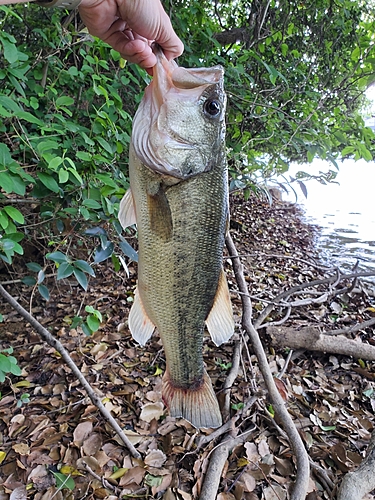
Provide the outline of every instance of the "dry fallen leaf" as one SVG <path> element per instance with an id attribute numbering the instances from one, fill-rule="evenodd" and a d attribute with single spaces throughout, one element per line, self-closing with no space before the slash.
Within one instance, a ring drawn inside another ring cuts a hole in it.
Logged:
<path id="1" fill-rule="evenodd" d="M 239 480 L 239 481 L 242 485 L 245 492 L 250 492 L 254 490 L 256 486 L 256 482 L 253 476 L 246 472 L 244 472 L 241 476 Z"/>
<path id="2" fill-rule="evenodd" d="M 155 419 L 157 420 L 163 415 L 164 411 L 164 406 L 162 402 L 158 402 L 154 403 L 150 403 L 146 404 L 142 407 L 141 415 L 140 413 L 140 419 L 147 422 L 151 422 L 151 420 Z"/>
<path id="3" fill-rule="evenodd" d="M 287 492 L 285 489 L 278 485 L 273 485 L 275 486 L 270 486 L 264 489 L 262 499 L 267 500 L 286 500 L 287 496 Z"/>
<path id="4" fill-rule="evenodd" d="M 27 498 L 26 486 L 21 486 L 12 491 L 11 496 L 10 494 L 9 500 L 26 500 Z"/>
<path id="5" fill-rule="evenodd" d="M 144 460 L 145 464 L 151 467 L 157 467 L 155 468 L 161 467 L 165 462 L 167 457 L 166 456 L 161 450 L 151 450 L 147 455 Z"/>
<path id="6" fill-rule="evenodd" d="M 13 450 L 21 455 L 27 455 L 30 453 L 30 449 L 28 444 L 26 443 L 16 443 L 16 444 L 12 446 Z"/>
<path id="7" fill-rule="evenodd" d="M 93 426 L 92 422 L 90 421 L 86 421 L 79 424 L 78 424 L 74 431 L 73 436 L 73 442 L 77 447 L 81 447 L 85 439 L 89 437 L 92 432 Z"/>

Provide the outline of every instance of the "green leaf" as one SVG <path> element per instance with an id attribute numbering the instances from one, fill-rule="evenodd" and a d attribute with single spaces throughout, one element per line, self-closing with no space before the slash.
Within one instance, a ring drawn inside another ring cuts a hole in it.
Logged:
<path id="1" fill-rule="evenodd" d="M 126 240 L 119 242 L 119 245 L 122 251 L 123 251 L 125 255 L 135 262 L 138 262 L 138 255 L 137 253 Z"/>
<path id="2" fill-rule="evenodd" d="M 16 376 L 20 376 L 22 373 L 22 371 L 20 367 L 18 366 L 16 358 L 15 358 L 12 356 L 9 357 L 11 364 L 10 373 L 11 373 Z"/>
<path id="3" fill-rule="evenodd" d="M 7 228 L 9 224 L 9 220 L 8 216 L 1 211 L 0 212 L 0 226 L 4 229 L 6 229 Z"/>
<path id="4" fill-rule="evenodd" d="M 30 123 L 38 125 L 42 127 L 44 126 L 44 122 L 43 122 L 38 118 L 29 112 L 23 111 L 17 113 L 17 117 L 20 119 L 22 119 Z"/>
<path id="5" fill-rule="evenodd" d="M 48 164 L 48 168 L 55 171 L 63 162 L 63 158 L 59 156 L 56 156 L 51 159 Z"/>
<path id="6" fill-rule="evenodd" d="M 38 271 L 42 270 L 42 266 L 39 264 L 35 262 L 30 262 L 26 264 L 26 267 L 31 271 L 36 272 L 40 272 Z"/>
<path id="7" fill-rule="evenodd" d="M 84 206 L 90 209 L 100 209 L 102 208 L 101 204 L 97 201 L 92 199 L 87 199 L 82 202 L 82 203 Z"/>
<path id="8" fill-rule="evenodd" d="M 4 58 L 11 64 L 15 63 L 18 59 L 18 52 L 17 48 L 15 44 L 10 42 L 2 37 L 0 37 L 1 42 L 2 42 L 4 53 Z"/>
<path id="9" fill-rule="evenodd" d="M 3 355 L 5 354 L 0 353 L 0 370 L 1 370 L 6 373 L 10 373 L 11 369 L 11 363 L 7 356 Z"/>
<path id="10" fill-rule="evenodd" d="M 64 474 L 58 472 L 52 471 L 51 471 L 53 474 L 56 480 L 56 486 L 58 490 L 65 489 L 65 488 L 71 490 L 69 491 L 73 491 L 75 487 L 75 483 L 73 478 Z"/>
<path id="11" fill-rule="evenodd" d="M 39 142 L 36 149 L 40 155 L 42 155 L 47 152 L 52 151 L 53 151 L 60 148 L 60 144 L 58 142 L 51 140 L 44 140 L 40 142 Z"/>
<path id="12" fill-rule="evenodd" d="M 86 261 L 82 260 L 75 260 L 73 264 L 74 267 L 79 269 L 79 270 L 83 271 L 92 276 L 95 276 L 95 273 L 93 269 Z"/>
<path id="13" fill-rule="evenodd" d="M 59 178 L 59 182 L 62 184 L 66 183 L 69 179 L 69 172 L 67 170 L 61 169 L 60 169 L 58 173 Z"/>
<path id="14" fill-rule="evenodd" d="M 93 332 L 90 329 L 86 322 L 83 322 L 81 326 L 83 331 L 86 336 L 91 336 Z"/>
<path id="15" fill-rule="evenodd" d="M 144 480 L 145 484 L 146 484 L 151 487 L 155 487 L 160 486 L 161 483 L 163 478 L 160 476 L 154 476 L 148 473 L 147 473 Z"/>
<path id="16" fill-rule="evenodd" d="M 0 184 L 2 188 L 5 192 L 10 193 L 14 191 L 14 185 L 12 177 L 7 173 L 1 172 L 0 173 Z M 0 160 L 1 162 L 1 158 Z"/>
<path id="17" fill-rule="evenodd" d="M 58 280 L 66 278 L 72 275 L 74 271 L 74 270 L 73 266 L 69 263 L 68 262 L 64 262 L 59 265 L 57 273 L 57 278 Z"/>
<path id="18" fill-rule="evenodd" d="M 41 296 L 47 301 L 49 300 L 50 296 L 48 288 L 45 285 L 41 284 L 39 285 L 38 286 L 38 290 Z"/>
<path id="19" fill-rule="evenodd" d="M 11 206 L 5 206 L 3 210 L 16 222 L 20 224 L 24 224 L 24 217 L 19 210 Z"/>
<path id="20" fill-rule="evenodd" d="M 5 107 L 5 108 L 14 112 L 15 113 L 17 113 L 22 110 L 21 109 L 19 105 L 10 97 L 5 95 L 0 95 L 0 104 Z"/>
<path id="21" fill-rule="evenodd" d="M 9 148 L 8 147 L 6 144 L 0 143 L 0 165 L 7 167 L 12 160 Z"/>
<path id="22" fill-rule="evenodd" d="M 105 260 L 111 256 L 113 252 L 114 248 L 114 247 L 113 243 L 109 243 L 109 245 L 104 248 L 102 246 L 98 246 L 95 253 L 94 257 L 94 261 L 95 263 L 99 263 Z"/>
<path id="23" fill-rule="evenodd" d="M 73 104 L 74 104 L 74 100 L 72 97 L 66 96 L 62 96 L 58 98 L 57 98 L 55 102 L 57 108 L 61 107 L 62 106 L 69 106 Z"/>
<path id="24" fill-rule="evenodd" d="M 106 140 L 99 136 L 96 138 L 99 143 L 108 153 L 113 154 L 114 150 L 115 151 L 114 147 L 109 144 Z"/>
<path id="25" fill-rule="evenodd" d="M 46 254 L 46 258 L 55 261 L 53 262 L 61 263 L 70 262 L 70 261 L 66 255 L 59 251 L 57 251 L 55 252 Z"/>
<path id="26" fill-rule="evenodd" d="M 88 282 L 88 278 L 87 280 L 86 274 L 78 269 L 74 269 L 74 274 L 79 284 L 81 285 L 84 290 L 87 290 Z"/>
<path id="27" fill-rule="evenodd" d="M 91 162 L 92 158 L 92 155 L 89 153 L 85 151 L 78 151 L 76 154 L 77 158 L 78 158 L 83 161 Z"/>
<path id="28" fill-rule="evenodd" d="M 26 276 L 21 280 L 25 285 L 30 286 L 34 286 L 37 282 L 35 278 L 31 276 Z"/>
<path id="29" fill-rule="evenodd" d="M 87 324 L 90 329 L 92 332 L 96 332 L 99 328 L 100 326 L 100 322 L 98 318 L 92 315 L 89 315 L 87 318 Z"/>
<path id="30" fill-rule="evenodd" d="M 58 193 L 60 189 L 55 179 L 49 175 L 46 174 L 38 171 L 37 175 L 41 182 L 50 190 L 56 193 Z"/>

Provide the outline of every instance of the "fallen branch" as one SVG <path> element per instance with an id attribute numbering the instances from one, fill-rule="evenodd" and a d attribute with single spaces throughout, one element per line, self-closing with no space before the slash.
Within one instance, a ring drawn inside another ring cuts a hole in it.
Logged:
<path id="1" fill-rule="evenodd" d="M 199 495 L 199 500 L 215 500 L 217 497 L 217 493 L 219 486 L 222 472 L 226 461 L 231 450 L 232 450 L 237 446 L 246 442 L 246 441 L 254 430 L 252 429 L 235 438 L 229 438 L 224 441 L 215 448 L 211 455 L 209 464 L 202 487 L 200 497 Z"/>
<path id="2" fill-rule="evenodd" d="M 375 489 L 375 432 L 373 431 L 368 448 L 366 457 L 358 468 L 354 472 L 350 472 L 346 474 L 340 486 L 337 497 L 337 500 L 362 500 L 365 495 Z"/>
<path id="3" fill-rule="evenodd" d="M 310 351 L 325 352 L 333 354 L 338 354 L 369 360 L 375 360 L 375 347 L 371 345 L 349 339 L 342 335 L 334 336 L 320 332 L 319 328 L 313 327 L 306 327 L 299 330 L 286 327 L 269 326 L 266 330 L 267 334 L 270 336 L 272 345 L 276 348 L 283 348 L 287 347 L 291 349 L 306 349 Z"/>
<path id="4" fill-rule="evenodd" d="M 84 388 L 92 402 L 98 409 L 102 415 L 119 436 L 134 458 L 141 458 L 140 454 L 129 440 L 117 422 L 103 404 L 99 396 L 94 391 L 79 369 L 71 358 L 68 352 L 63 345 L 30 314 L 24 309 L 0 284 L 0 293 L 11 306 L 29 323 L 33 326 L 43 340 L 49 345 L 58 351 L 60 355 Z"/>
<path id="5" fill-rule="evenodd" d="M 303 500 L 306 498 L 310 471 L 308 455 L 299 434 L 280 394 L 276 387 L 272 374 L 269 367 L 267 358 L 258 334 L 252 323 L 252 311 L 250 298 L 246 296 L 248 293 L 247 285 L 244 277 L 242 264 L 238 256 L 237 250 L 229 233 L 226 238 L 226 244 L 229 253 L 232 257 L 233 268 L 238 287 L 240 291 L 243 309 L 242 321 L 242 325 L 244 329 L 249 336 L 252 347 L 257 357 L 259 364 L 275 413 L 282 423 L 283 427 L 287 434 L 296 458 L 297 466 L 297 474 L 290 500 Z"/>

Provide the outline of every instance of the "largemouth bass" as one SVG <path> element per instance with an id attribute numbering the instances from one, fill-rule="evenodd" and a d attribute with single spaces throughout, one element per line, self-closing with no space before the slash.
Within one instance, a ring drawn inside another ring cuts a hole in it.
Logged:
<path id="1" fill-rule="evenodd" d="M 134 118 L 129 161 L 130 188 L 120 203 L 119 220 L 124 228 L 136 222 L 139 242 L 138 283 L 129 317 L 129 326 L 132 337 L 143 346 L 156 328 L 161 337 L 166 357 L 166 370 L 163 380 L 162 394 L 171 416 L 184 418 L 198 428 L 214 428 L 220 426 L 222 421 L 219 406 L 209 377 L 204 367 L 202 351 L 205 324 L 216 346 L 227 340 L 233 335 L 234 324 L 227 282 L 222 266 L 222 253 L 229 214 L 225 149 L 225 114 L 226 98 L 223 88 L 223 71 L 221 67 L 190 69 L 180 67 L 173 61 L 167 61 L 160 49 L 155 49 L 158 61 L 153 70 L 153 79 L 147 89 Z"/>

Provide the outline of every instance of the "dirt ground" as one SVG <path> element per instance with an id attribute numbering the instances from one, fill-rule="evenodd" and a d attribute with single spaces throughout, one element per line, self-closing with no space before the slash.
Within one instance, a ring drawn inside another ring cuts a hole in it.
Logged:
<path id="1" fill-rule="evenodd" d="M 155 498 L 191 500 L 198 497 L 212 453 L 222 438 L 210 439 L 211 430 L 199 431 L 183 420 L 170 418 L 161 401 L 161 380 L 166 366 L 159 336 L 153 336 L 143 349 L 130 336 L 127 320 L 136 280 L 136 264 L 129 262 L 129 278 L 123 271 L 116 273 L 109 262 L 95 267 L 96 277 L 90 279 L 88 292 L 84 292 L 73 280 L 47 280 L 52 298 L 47 302 L 30 287 L 16 281 L 23 275 L 21 267 L 16 275 L 4 266 L 0 271 L 0 281 L 11 295 L 64 345 L 79 368 L 141 455 L 135 460 L 90 400 L 57 351 L 42 341 L 36 332 L 2 299 L 0 307 L 4 320 L 0 325 L 0 344 L 2 349 L 12 346 L 22 372 L 22 376 L 8 376 L 1 386 L 0 413 L 0 500 Z M 325 332 L 345 328 L 371 320 L 375 315 L 375 285 L 361 278 L 335 285 L 340 292 L 323 302 L 309 302 L 300 290 L 296 295 L 301 303 L 286 314 L 286 306 L 275 307 L 259 330 L 272 372 L 278 379 L 278 385 L 313 463 L 308 500 L 331 498 L 343 475 L 357 466 L 363 458 L 374 426 L 375 386 L 375 362 L 331 353 L 315 353 L 305 349 L 296 350 L 288 358 L 289 350 L 275 348 L 264 326 L 280 322 L 286 327 L 300 328 L 314 326 Z M 288 490 L 295 477 L 295 461 L 288 440 L 280 430 L 266 391 L 256 358 L 241 331 L 241 301 L 227 254 L 224 258 L 237 325 L 234 339 L 217 348 L 207 335 L 204 345 L 204 357 L 207 369 L 222 406 L 228 391 L 222 390 L 232 365 L 233 345 L 242 341 L 240 365 L 230 395 L 231 437 L 252 430 L 247 442 L 232 449 L 221 476 L 218 500 L 288 499 Z M 276 296 L 292 287 L 335 274 L 320 262 L 313 242 L 319 229 L 306 224 L 299 209 L 293 205 L 276 202 L 271 205 L 254 197 L 247 201 L 239 195 L 231 198 L 231 233 L 241 258 L 253 305 L 254 320 Z M 104 317 L 100 328 L 92 337 L 85 336 L 81 328 L 71 328 L 71 321 L 88 304 L 99 310 Z M 347 337 L 374 346 L 374 325 L 348 332 Z M 328 285 L 316 286 L 316 296 L 323 294 Z"/>

